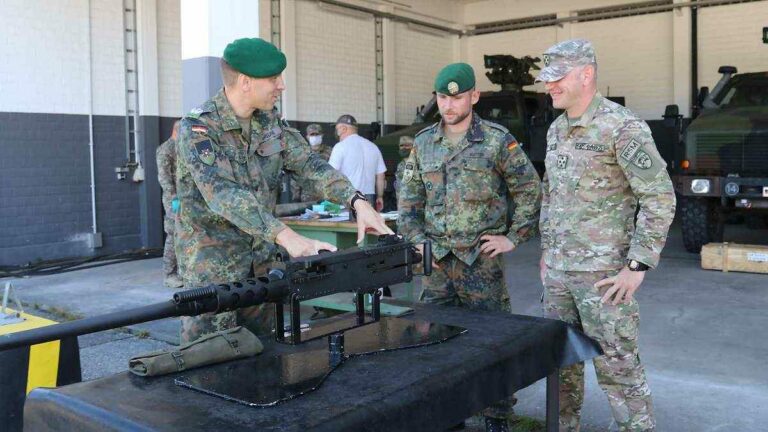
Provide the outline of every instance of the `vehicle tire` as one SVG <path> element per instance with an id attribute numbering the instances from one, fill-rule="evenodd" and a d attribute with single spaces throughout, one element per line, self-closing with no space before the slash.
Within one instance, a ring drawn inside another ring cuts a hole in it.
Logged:
<path id="1" fill-rule="evenodd" d="M 688 197 L 682 196 L 680 199 L 681 221 L 684 247 L 687 251 L 693 253 L 699 253 L 703 245 L 712 242 L 721 242 L 723 238 L 724 215 L 720 209 L 716 200 L 704 198 Z"/>

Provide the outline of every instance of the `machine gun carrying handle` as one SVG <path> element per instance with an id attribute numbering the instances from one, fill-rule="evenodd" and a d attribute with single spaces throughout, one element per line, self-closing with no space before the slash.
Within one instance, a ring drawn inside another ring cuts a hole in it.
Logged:
<path id="1" fill-rule="evenodd" d="M 423 261 L 424 275 L 427 276 L 431 275 L 432 271 L 432 249 L 431 242 L 432 241 L 428 240 L 424 242 L 423 253 Z"/>

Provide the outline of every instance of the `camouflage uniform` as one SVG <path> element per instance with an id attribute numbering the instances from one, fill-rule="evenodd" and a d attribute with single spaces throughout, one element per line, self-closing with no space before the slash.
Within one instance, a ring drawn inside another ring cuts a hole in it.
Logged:
<path id="1" fill-rule="evenodd" d="M 480 235 L 506 235 L 516 246 L 534 236 L 540 201 L 540 182 L 537 173 L 513 136 L 502 126 L 483 120 L 473 112 L 471 125 L 463 139 L 454 146 L 444 139 L 442 122 L 427 128 L 416 134 L 414 148 L 405 163 L 398 193 L 399 231 L 410 241 L 417 242 L 432 241 L 434 257 L 441 267 L 422 279 L 423 290 L 422 297 L 426 302 L 448 304 L 480 310 L 510 310 L 509 296 L 504 282 L 502 254 L 492 258 L 480 254 Z M 485 416 L 500 418 L 508 414 L 515 401 L 511 400 L 495 404 L 484 412 Z M 517 208 L 508 230 L 507 211 L 507 196 L 515 202 Z"/>
<path id="2" fill-rule="evenodd" d="M 251 119 L 250 140 L 242 135 L 242 129 L 222 89 L 211 99 L 189 113 L 181 122 L 178 144 L 177 183 L 180 206 L 177 225 L 176 247 L 181 277 L 189 288 L 248 278 L 253 266 L 259 271 L 269 260 L 274 250 L 275 237 L 286 226 L 274 216 L 281 170 L 314 182 L 326 198 L 346 203 L 356 192 L 347 179 L 309 150 L 309 146 L 297 130 L 290 128 L 280 120 L 277 110 L 267 112 L 255 111 Z M 182 318 L 182 341 L 193 340 L 208 332 L 231 326 L 247 317 L 257 317 L 263 323 L 270 322 L 257 310 Z M 255 332 L 263 334 L 268 329 L 256 328 Z"/>
<path id="3" fill-rule="evenodd" d="M 178 268 L 176 255 L 174 247 L 175 218 L 172 206 L 172 202 L 176 197 L 176 184 L 175 180 L 176 164 L 176 140 L 170 139 L 157 148 L 156 157 L 158 172 L 158 178 L 162 191 L 162 202 L 164 210 L 164 230 L 166 234 L 163 257 L 163 268 L 166 280 L 174 277 L 178 277 Z"/>
<path id="4" fill-rule="evenodd" d="M 291 194 L 293 201 L 301 202 L 314 201 L 320 201 L 322 198 L 322 191 L 316 190 L 310 186 L 304 186 L 296 176 L 292 176 L 291 181 Z M 332 149 L 324 144 L 320 144 L 317 148 L 310 148 L 311 153 L 317 154 L 322 159 L 327 162 L 330 157 Z"/>
<path id="5" fill-rule="evenodd" d="M 637 343 L 639 310 L 636 300 L 615 306 L 599 301 L 607 288 L 597 289 L 593 286 L 597 281 L 616 275 L 630 258 L 653 267 L 657 265 L 675 209 L 675 197 L 672 184 L 647 125 L 629 110 L 604 98 L 598 92 L 583 115 L 578 120 L 569 120 L 564 113 L 550 127 L 547 137 L 546 173 L 542 184 L 543 196 L 540 224 L 543 254 L 547 268 L 545 279 L 545 311 L 551 316 L 575 325 L 601 344 L 606 354 L 594 360 L 598 381 L 607 395 L 619 429 L 623 431 L 647 431 L 655 428 L 650 392 L 639 356 Z M 578 431 L 583 397 L 583 363 L 561 370 L 560 409 L 560 431 Z M 635 212 L 639 199 L 640 209 L 635 223 Z"/>

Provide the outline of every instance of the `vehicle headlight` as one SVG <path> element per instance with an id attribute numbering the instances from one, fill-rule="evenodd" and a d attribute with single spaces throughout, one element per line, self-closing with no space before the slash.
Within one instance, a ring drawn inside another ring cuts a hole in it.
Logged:
<path id="1" fill-rule="evenodd" d="M 706 179 L 694 179 L 691 183 L 691 189 L 693 193 L 702 194 L 708 193 L 710 190 L 711 184 L 710 180 Z"/>

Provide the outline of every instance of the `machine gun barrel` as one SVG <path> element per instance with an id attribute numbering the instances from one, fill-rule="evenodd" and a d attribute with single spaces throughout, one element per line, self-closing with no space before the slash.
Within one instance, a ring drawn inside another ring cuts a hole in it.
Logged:
<path id="1" fill-rule="evenodd" d="M 220 313 L 271 302 L 276 304 L 277 321 L 282 321 L 282 303 L 298 307 L 298 302 L 344 291 L 355 291 L 359 295 L 373 292 L 379 287 L 395 283 L 411 281 L 413 275 L 412 268 L 421 262 L 422 258 L 413 245 L 396 236 L 382 236 L 377 245 L 300 258 L 288 263 L 285 270 L 274 270 L 263 276 L 225 284 L 218 284 L 177 292 L 173 296 L 173 300 L 16 333 L 0 335 L 0 351 L 72 337 L 170 317 L 193 316 L 211 312 Z M 427 243 L 424 255 L 425 275 L 431 270 L 431 248 Z M 281 324 L 275 329 L 279 339 L 284 331 Z"/>

